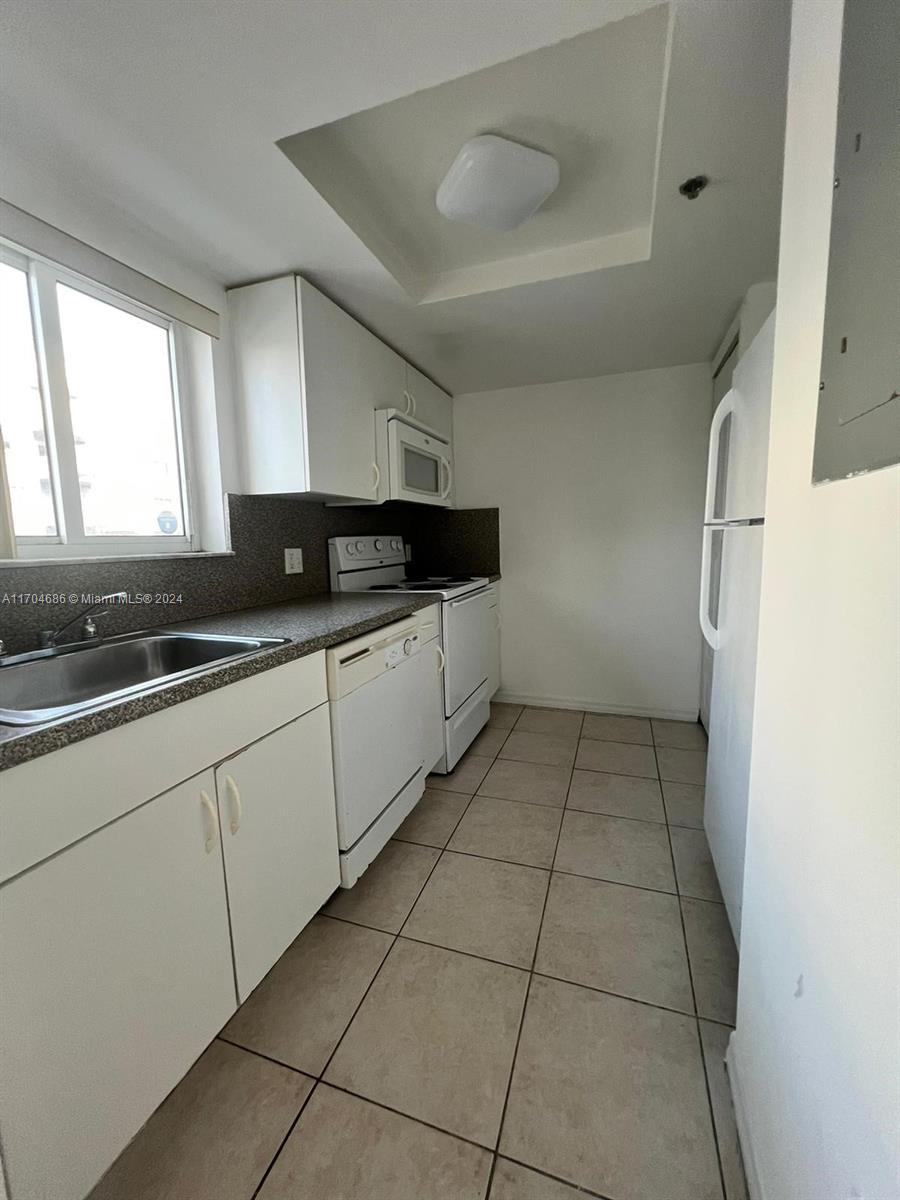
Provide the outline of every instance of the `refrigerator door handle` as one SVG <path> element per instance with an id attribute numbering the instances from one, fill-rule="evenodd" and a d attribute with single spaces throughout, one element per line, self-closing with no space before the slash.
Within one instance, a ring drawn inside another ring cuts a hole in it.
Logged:
<path id="1" fill-rule="evenodd" d="M 704 524 L 716 520 L 714 512 L 718 480 L 719 446 L 722 427 L 726 418 L 734 413 L 736 404 L 736 392 L 733 388 L 726 393 L 714 413 L 710 428 L 708 458 L 707 481 L 704 515 Z"/>
<path id="2" fill-rule="evenodd" d="M 699 618 L 701 630 L 704 638 L 712 650 L 718 650 L 720 641 L 719 630 L 713 625 L 709 615 L 711 552 L 711 544 L 713 528 L 704 524 L 702 532 L 701 571 L 699 609 Z"/>

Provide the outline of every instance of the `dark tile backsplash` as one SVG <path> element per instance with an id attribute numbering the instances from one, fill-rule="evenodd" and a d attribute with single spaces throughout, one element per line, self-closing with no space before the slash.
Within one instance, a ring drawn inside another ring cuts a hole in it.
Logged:
<path id="1" fill-rule="evenodd" d="M 102 620 L 102 631 L 112 634 L 308 596 L 329 590 L 327 543 L 329 536 L 399 532 L 412 547 L 411 572 L 499 574 L 499 509 L 447 510 L 398 503 L 374 507 L 332 507 L 302 499 L 231 495 L 227 497 L 233 555 L 6 566 L 0 567 L 0 635 L 9 654 L 34 649 L 39 630 L 57 627 L 84 607 L 80 597 L 124 590 L 132 597 L 149 596 L 149 602 L 114 606 Z M 284 547 L 301 547 L 305 567 L 302 574 L 284 575 Z M 75 597 L 74 602 L 17 601 L 19 597 L 41 597 L 49 593 Z M 159 600 L 159 596 L 180 596 L 180 601 Z"/>

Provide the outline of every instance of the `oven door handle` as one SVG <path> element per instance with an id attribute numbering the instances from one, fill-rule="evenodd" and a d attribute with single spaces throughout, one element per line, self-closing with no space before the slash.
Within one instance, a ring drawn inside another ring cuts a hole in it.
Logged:
<path id="1" fill-rule="evenodd" d="M 439 496 L 441 500 L 447 499 L 450 493 L 452 486 L 452 467 L 450 461 L 445 457 L 441 455 L 440 462 L 442 476 L 446 469 L 446 486 L 443 486 Z"/>
<path id="2" fill-rule="evenodd" d="M 448 602 L 450 608 L 460 607 L 478 599 L 482 599 L 489 594 L 489 587 L 484 587 L 479 590 L 469 595 L 453 600 Z"/>

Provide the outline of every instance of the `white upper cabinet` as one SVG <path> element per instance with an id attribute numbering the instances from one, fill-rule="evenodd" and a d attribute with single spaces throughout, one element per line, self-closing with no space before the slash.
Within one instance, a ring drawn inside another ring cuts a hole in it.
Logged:
<path id="1" fill-rule="evenodd" d="M 246 491 L 252 494 L 310 493 L 332 499 L 371 502 L 378 500 L 374 410 L 392 408 L 405 412 L 450 441 L 452 428 L 452 398 L 301 277 L 289 276 L 230 290 L 229 309 L 232 320 L 237 401 Z"/>
<path id="2" fill-rule="evenodd" d="M 400 407 L 418 423 L 427 427 L 448 441 L 452 441 L 452 398 L 417 369 L 407 363 L 404 402 Z"/>
<path id="3" fill-rule="evenodd" d="M 303 400 L 306 414 L 309 492 L 374 501 L 376 489 L 374 410 L 389 396 L 401 396 L 404 362 L 398 355 L 304 280 L 297 278 Z"/>

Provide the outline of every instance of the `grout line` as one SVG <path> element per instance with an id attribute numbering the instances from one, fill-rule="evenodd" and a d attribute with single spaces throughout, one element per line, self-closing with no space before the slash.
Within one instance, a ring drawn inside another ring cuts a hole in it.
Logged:
<path id="1" fill-rule="evenodd" d="M 289 1127 L 250 1198 L 250 1200 L 256 1200 L 282 1150 L 293 1133 L 306 1107 L 316 1090 L 318 1080 L 310 1090 L 300 1107 L 298 1112 Z"/>
<path id="2" fill-rule="evenodd" d="M 678 908 L 694 1008 L 695 1031 L 705 1087 L 710 1124 L 715 1151 L 723 1200 L 727 1195 L 727 1191 L 717 1128 L 713 1108 L 711 1090 L 700 1030 L 700 1021 L 693 970 L 685 923 L 680 886 L 672 841 L 671 827 L 668 821 L 668 814 L 666 809 L 667 823 L 666 827 L 678 899 Z M 654 757 L 659 771 L 657 748 L 651 723 L 651 736 L 653 740 Z"/>
<path id="3" fill-rule="evenodd" d="M 547 1179 L 563 1184 L 578 1195 L 582 1195 L 591 1200 L 612 1200 L 612 1198 L 591 1190 L 583 1185 L 574 1184 L 570 1181 L 507 1154 L 497 1156 L 511 1162 Z"/>
<path id="4" fill-rule="evenodd" d="M 535 976 L 535 968 L 552 878 L 552 864 L 556 858 L 563 825 L 562 819 L 558 828 L 551 865 L 536 935 L 527 985 L 509 1071 L 506 1090 L 498 1127 L 497 1140 L 488 1180 L 487 1196 L 491 1191 L 512 1085 L 532 984 Z M 575 767 L 573 758 L 567 788 L 566 797 L 570 788 Z M 584 713 L 582 711 L 578 734 L 579 742 L 584 720 Z M 576 740 L 576 757 L 578 743 Z"/>
<path id="5" fill-rule="evenodd" d="M 343 1030 L 317 1079 L 317 1083 L 312 1089 L 270 1162 L 251 1197 L 251 1200 L 256 1200 L 277 1160 L 298 1122 L 309 1100 L 314 1093 L 319 1082 L 324 1082 L 324 1076 L 351 1026 L 397 942 L 399 934 L 392 934 L 392 941 Z M 442 856 L 442 852 L 439 852 L 413 902 L 413 908 L 421 895 Z M 463 814 L 468 808 L 468 803 Z"/>

